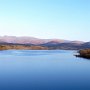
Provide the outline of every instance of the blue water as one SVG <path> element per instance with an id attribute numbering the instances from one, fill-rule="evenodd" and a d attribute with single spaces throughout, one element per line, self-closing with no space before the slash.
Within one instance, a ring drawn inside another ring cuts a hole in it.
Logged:
<path id="1" fill-rule="evenodd" d="M 55 50 L 40 50 L 7 50 L 5 51 L 0 51 L 0 90 L 90 90 L 90 60 L 85 59 L 81 58 L 77 58 L 73 55 L 76 54 L 76 51 Z"/>

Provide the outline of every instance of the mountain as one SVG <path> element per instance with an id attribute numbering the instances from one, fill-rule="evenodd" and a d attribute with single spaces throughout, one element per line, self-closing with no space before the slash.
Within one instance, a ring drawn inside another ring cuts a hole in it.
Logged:
<path id="1" fill-rule="evenodd" d="M 36 38 L 30 37 L 22 37 L 10 36 L 3 36 L 1 37 L 0 38 L 0 42 L 3 42 L 1 41 L 8 43 L 12 43 L 25 44 L 35 44 L 39 42 L 40 40 Z"/>
<path id="2" fill-rule="evenodd" d="M 63 49 L 67 50 L 65 49 L 70 50 L 82 49 L 84 47 L 80 47 L 83 45 L 79 43 L 66 42 L 64 43 L 56 43 L 58 44 L 50 42 L 48 43 L 43 44 L 40 46 L 46 46 L 51 49 Z"/>
<path id="3" fill-rule="evenodd" d="M 77 41 L 73 41 L 60 39 L 42 39 L 31 37 L 24 37 L 26 36 L 22 37 L 10 36 L 0 36 L 0 45 L 5 45 L 4 48 L 7 46 L 8 47 L 12 49 L 13 47 L 14 49 L 18 47 L 20 49 L 27 49 L 25 48 L 30 49 L 61 49 L 70 50 L 74 50 L 81 49 L 90 48 L 90 42 Z"/>
<path id="4" fill-rule="evenodd" d="M 72 41 L 64 40 L 63 42 L 59 42 L 53 41 L 46 43 L 40 45 L 42 46 L 46 46 L 50 48 L 51 49 L 71 49 L 69 50 L 76 49 L 81 49 L 82 48 L 82 44 L 86 43 L 85 42 L 79 41 Z"/>
<path id="5" fill-rule="evenodd" d="M 87 43 L 84 43 L 80 46 L 83 47 L 84 49 L 89 48 L 90 48 L 90 42 L 85 42 Z"/>
<path id="6" fill-rule="evenodd" d="M 25 44 L 33 44 L 37 45 L 46 43 L 51 42 L 62 43 L 66 41 L 67 40 L 55 39 L 42 39 L 31 37 L 23 37 L 9 36 L 3 36 L 1 37 L 0 38 L 0 43 L 4 42 L 5 43 L 12 43 Z"/>

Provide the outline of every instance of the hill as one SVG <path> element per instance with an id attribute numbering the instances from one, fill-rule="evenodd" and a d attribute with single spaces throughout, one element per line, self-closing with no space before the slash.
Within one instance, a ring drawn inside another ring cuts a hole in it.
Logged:
<path id="1" fill-rule="evenodd" d="M 0 39 L 0 50 L 5 49 L 41 49 L 39 50 L 43 49 L 47 50 L 48 48 L 48 50 L 57 49 L 72 50 L 78 50 L 83 49 L 90 48 L 90 42 L 77 41 L 73 41 L 60 39 L 40 39 L 32 37 L 23 37 L 9 36 L 1 36 Z"/>

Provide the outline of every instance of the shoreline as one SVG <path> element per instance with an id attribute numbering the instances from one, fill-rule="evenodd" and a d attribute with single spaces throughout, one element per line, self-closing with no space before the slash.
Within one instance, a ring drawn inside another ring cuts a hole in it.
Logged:
<path id="1" fill-rule="evenodd" d="M 76 55 L 74 56 L 84 58 L 89 59 L 90 59 L 90 49 L 82 49 L 84 50 L 79 50 L 78 54 L 79 53 L 80 54 Z"/>

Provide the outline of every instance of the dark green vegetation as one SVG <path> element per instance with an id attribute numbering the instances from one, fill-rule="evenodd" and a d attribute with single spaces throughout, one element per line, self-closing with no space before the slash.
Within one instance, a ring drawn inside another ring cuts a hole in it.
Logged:
<path id="1" fill-rule="evenodd" d="M 79 51 L 79 55 L 77 56 L 90 59 L 90 49 L 83 49 L 85 50 L 81 50 Z"/>

